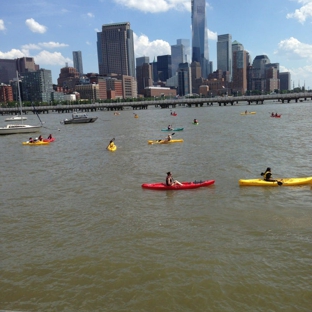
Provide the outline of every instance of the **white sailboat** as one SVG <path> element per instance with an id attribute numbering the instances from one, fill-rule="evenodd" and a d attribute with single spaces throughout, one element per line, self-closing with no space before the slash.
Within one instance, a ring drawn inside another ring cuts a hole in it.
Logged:
<path id="1" fill-rule="evenodd" d="M 0 135 L 12 134 L 25 133 L 32 133 L 39 132 L 42 126 L 42 124 L 35 126 L 23 124 L 23 118 L 21 118 L 22 123 L 20 124 L 9 124 L 4 127 L 0 127 Z M 21 115 L 22 117 L 22 106 L 20 90 L 19 83 L 18 71 L 17 74 L 17 78 L 18 94 L 20 107 Z"/>
<path id="2" fill-rule="evenodd" d="M 27 120 L 27 117 L 25 116 L 21 116 L 17 115 L 15 116 L 6 118 L 5 121 L 16 121 Z"/>

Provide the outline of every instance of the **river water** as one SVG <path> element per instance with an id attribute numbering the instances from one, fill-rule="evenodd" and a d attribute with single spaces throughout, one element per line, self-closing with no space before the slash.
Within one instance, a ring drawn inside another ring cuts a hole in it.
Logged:
<path id="1" fill-rule="evenodd" d="M 57 140 L 48 146 L 22 146 L 29 135 L 0 136 L 1 163 L 0 236 L 0 311 L 223 311 L 312 311 L 312 190 L 310 186 L 294 187 L 239 187 L 238 180 L 242 178 L 257 178 L 270 165 L 274 177 L 291 177 L 312 176 L 311 154 L 312 102 L 286 104 L 268 103 L 264 105 L 190 108 L 178 107 L 176 117 L 170 116 L 170 110 L 152 109 L 137 111 L 139 118 L 135 119 L 132 110 L 127 110 L 115 117 L 112 112 L 100 111 L 89 114 L 100 117 L 95 123 L 82 125 L 61 125 L 60 120 L 71 117 L 67 114 L 40 115 L 46 126 L 41 133 L 45 137 L 51 132 Z M 153 191 L 140 188 L 142 183 L 164 181 L 168 170 L 177 180 L 184 181 L 215 179 L 215 186 L 185 191 Z M 175 133 L 173 138 L 183 138 L 185 142 L 169 145 L 148 145 L 146 141 L 164 138 L 167 133 L 159 131 L 169 125 L 184 127 L 184 131 Z M 104 149 L 113 136 L 118 148 L 114 154 Z M 272 111 L 283 114 L 281 118 L 269 118 Z M 239 115 L 246 110 L 257 112 L 253 115 Z M 192 125 L 193 118 L 199 119 L 199 125 Z M 28 116 L 28 122 L 36 121 L 35 116 Z"/>

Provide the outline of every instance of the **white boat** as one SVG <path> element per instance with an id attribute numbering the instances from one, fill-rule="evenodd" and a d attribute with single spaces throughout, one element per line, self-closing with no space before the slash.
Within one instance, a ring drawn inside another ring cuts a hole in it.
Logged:
<path id="1" fill-rule="evenodd" d="M 12 116 L 14 117 L 9 117 L 4 120 L 6 121 L 16 121 L 27 120 L 27 117 L 21 116 Z"/>
<path id="2" fill-rule="evenodd" d="M 14 134 L 25 133 L 34 133 L 40 131 L 41 126 L 42 128 L 42 122 L 41 124 L 36 126 L 28 125 L 23 124 L 23 119 L 25 117 L 21 117 L 22 116 L 22 105 L 20 91 L 19 83 L 18 72 L 17 73 L 17 80 L 18 92 L 20 108 L 20 115 L 21 118 L 22 124 L 9 124 L 4 127 L 0 127 L 0 135 Z M 40 119 L 38 115 L 39 121 Z"/>
<path id="3" fill-rule="evenodd" d="M 28 125 L 22 124 L 9 124 L 4 127 L 0 127 L 0 135 L 12 134 L 25 133 L 32 133 L 39 132 L 42 126 L 41 125 L 35 126 Z"/>
<path id="4" fill-rule="evenodd" d="M 73 113 L 71 119 L 65 119 L 60 123 L 67 124 L 85 123 L 91 123 L 95 122 L 98 118 L 99 117 L 90 117 L 85 113 Z"/>

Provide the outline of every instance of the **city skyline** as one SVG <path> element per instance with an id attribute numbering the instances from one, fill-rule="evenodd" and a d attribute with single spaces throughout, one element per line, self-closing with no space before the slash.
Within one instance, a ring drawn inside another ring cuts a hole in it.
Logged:
<path id="1" fill-rule="evenodd" d="M 96 32 L 101 31 L 102 25 L 121 22 L 130 22 L 133 31 L 134 41 L 135 58 L 149 56 L 151 61 L 158 56 L 170 54 L 171 46 L 180 38 L 191 39 L 192 35 L 191 24 L 191 0 L 165 0 L 161 1 L 147 0 L 134 0 L 130 2 L 123 0 L 101 0 L 88 3 L 78 0 L 74 4 L 61 2 L 57 0 L 52 3 L 47 3 L 31 0 L 26 3 L 3 3 L 0 15 L 0 58 L 11 59 L 27 56 L 34 57 L 36 63 L 42 68 L 51 70 L 53 82 L 55 84 L 61 69 L 67 64 L 73 67 L 72 51 L 82 51 L 84 72 L 98 72 L 97 52 L 96 43 L 97 39 Z M 257 55 L 267 55 L 272 63 L 280 63 L 280 71 L 287 71 L 291 73 L 292 85 L 312 88 L 312 40 L 309 35 L 312 19 L 312 0 L 289 0 L 264 1 L 261 6 L 257 3 L 248 3 L 248 8 L 242 0 L 221 5 L 217 0 L 206 1 L 207 22 L 209 49 L 209 60 L 213 62 L 213 70 L 217 70 L 217 35 L 232 34 L 232 40 L 242 43 L 250 55 L 252 62 Z"/>

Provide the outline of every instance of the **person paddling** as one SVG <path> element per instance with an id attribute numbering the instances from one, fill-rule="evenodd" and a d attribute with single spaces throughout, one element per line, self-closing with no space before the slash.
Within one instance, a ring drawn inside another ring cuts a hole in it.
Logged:
<path id="1" fill-rule="evenodd" d="M 277 185 L 282 185 L 282 182 L 277 180 L 273 179 L 272 178 L 271 168 L 269 167 L 268 166 L 266 170 L 263 174 L 262 172 L 261 174 L 264 178 L 265 181 L 273 182 L 277 182 L 279 184 Z"/>
<path id="2" fill-rule="evenodd" d="M 106 149 L 113 148 L 115 144 L 114 145 L 115 138 L 114 138 L 111 140 L 110 141 L 107 147 L 106 148 Z"/>

